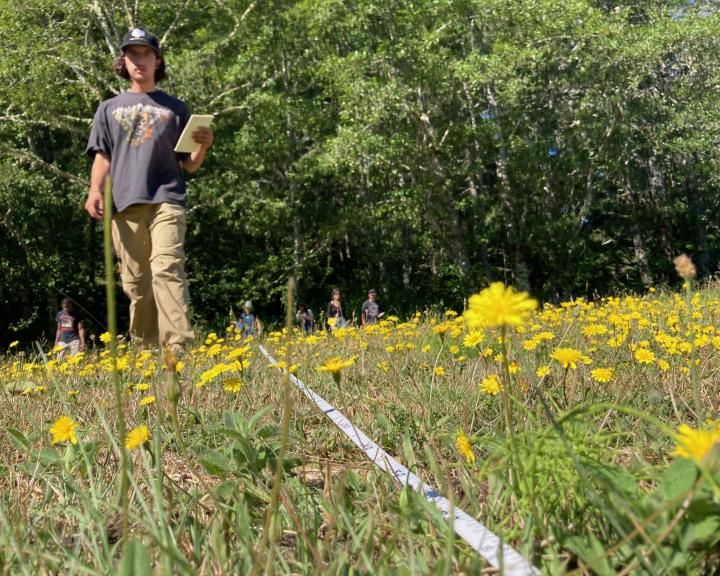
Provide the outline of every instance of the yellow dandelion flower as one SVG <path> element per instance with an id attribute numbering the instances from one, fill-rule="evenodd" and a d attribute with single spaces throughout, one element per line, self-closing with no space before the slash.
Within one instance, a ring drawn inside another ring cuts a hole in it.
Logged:
<path id="1" fill-rule="evenodd" d="M 720 431 L 716 428 L 712 430 L 704 430 L 700 429 L 696 430 L 685 424 L 679 426 L 676 436 L 677 445 L 671 455 L 675 457 L 681 457 L 693 460 L 699 463 L 704 461 L 716 444 L 720 442 Z"/>
<path id="2" fill-rule="evenodd" d="M 112 335 L 108 332 L 103 332 L 105 333 L 101 334 L 99 338 L 101 342 L 105 343 L 106 344 L 112 341 Z"/>
<path id="3" fill-rule="evenodd" d="M 138 426 L 127 433 L 125 443 L 126 449 L 133 450 L 148 442 L 151 436 L 149 428 L 144 424 Z"/>
<path id="4" fill-rule="evenodd" d="M 658 359 L 660 360 L 657 360 L 658 367 L 659 367 L 661 371 L 665 372 L 669 370 L 670 369 L 670 365 L 667 361 L 663 359 Z"/>
<path id="5" fill-rule="evenodd" d="M 442 376 L 446 374 L 444 367 L 440 366 L 438 366 L 434 368 L 434 374 L 438 376 Z"/>
<path id="6" fill-rule="evenodd" d="M 333 357 L 325 361 L 323 365 L 316 367 L 317 371 L 322 372 L 330 373 L 336 382 L 340 381 L 342 371 L 355 363 L 357 357 L 352 357 L 347 360 L 343 360 L 339 357 Z"/>
<path id="7" fill-rule="evenodd" d="M 475 461 L 475 457 L 470 440 L 464 433 L 462 430 L 458 430 L 456 434 L 456 447 L 458 451 L 465 459 L 468 464 L 473 464 Z"/>
<path id="8" fill-rule="evenodd" d="M 73 444 L 77 444 L 76 430 L 78 425 L 70 417 L 62 416 L 57 419 L 49 430 L 49 431 L 52 436 L 51 443 L 55 444 L 69 441 Z"/>
<path id="9" fill-rule="evenodd" d="M 483 342 L 485 334 L 481 331 L 472 331 L 466 335 L 463 341 L 463 345 L 468 348 L 473 348 L 479 346 Z"/>
<path id="10" fill-rule="evenodd" d="M 432 333 L 438 334 L 442 336 L 449 331 L 453 329 L 453 325 L 448 322 L 444 322 L 437 325 L 432 328 Z"/>
<path id="11" fill-rule="evenodd" d="M 567 368 L 577 369 L 577 364 L 582 361 L 584 358 L 583 354 L 577 349 L 567 347 L 565 348 L 557 348 L 551 353 L 550 357 L 560 363 L 564 368 L 569 369 Z"/>
<path id="12" fill-rule="evenodd" d="M 634 356 L 637 362 L 641 364 L 651 364 L 655 361 L 655 357 L 654 353 L 646 348 L 640 348 L 636 350 Z"/>
<path id="13" fill-rule="evenodd" d="M 537 368 L 536 373 L 537 376 L 541 378 L 548 376 L 550 373 L 550 367 L 546 365 Z"/>
<path id="14" fill-rule="evenodd" d="M 11 349 L 18 346 L 19 345 L 19 341 L 18 340 L 14 340 L 9 344 L 8 348 Z"/>
<path id="15" fill-rule="evenodd" d="M 142 383 L 134 386 L 135 390 L 138 391 L 145 391 L 149 390 L 150 386 L 150 384 L 146 383 Z"/>
<path id="16" fill-rule="evenodd" d="M 139 403 L 141 406 L 145 406 L 153 404 L 156 400 L 156 397 L 153 395 L 149 396 L 147 396 L 141 399 Z"/>
<path id="17" fill-rule="evenodd" d="M 537 301 L 533 299 L 525 292 L 516 292 L 512 286 L 507 287 L 501 282 L 495 282 L 489 287 L 470 297 L 469 307 L 464 316 L 470 328 L 479 328 L 485 326 L 518 326 L 524 323 L 531 312 L 537 308 Z"/>
<path id="18" fill-rule="evenodd" d="M 226 380 L 225 380 L 223 388 L 226 391 L 233 393 L 239 393 L 242 388 L 242 381 L 238 378 L 231 378 Z"/>
<path id="19" fill-rule="evenodd" d="M 502 390 L 502 386 L 500 381 L 497 375 L 492 374 L 485 378 L 484 378 L 480 386 L 481 391 L 493 396 L 498 394 Z"/>
<path id="20" fill-rule="evenodd" d="M 536 349 L 540 343 L 539 339 L 533 338 L 529 338 L 531 339 L 526 339 L 523 343 L 523 349 L 527 351 L 532 351 Z"/>
<path id="21" fill-rule="evenodd" d="M 591 375 L 592 379 L 598 382 L 602 383 L 606 383 L 611 382 L 614 378 L 615 372 L 614 368 L 596 368 L 591 371 Z"/>
<path id="22" fill-rule="evenodd" d="M 219 355 L 222 351 L 223 347 L 221 343 L 214 343 L 207 349 L 206 354 L 207 358 L 212 358 Z"/>
<path id="23" fill-rule="evenodd" d="M 608 333 L 609 329 L 605 325 L 601 324 L 592 324 L 585 326 L 582 330 L 582 334 L 587 337 L 591 337 L 604 335 Z"/>

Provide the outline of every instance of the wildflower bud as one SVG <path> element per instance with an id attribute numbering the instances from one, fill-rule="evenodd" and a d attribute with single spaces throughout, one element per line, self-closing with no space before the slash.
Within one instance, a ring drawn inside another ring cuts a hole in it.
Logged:
<path id="1" fill-rule="evenodd" d="M 164 351 L 164 357 L 165 363 L 167 370 L 172 373 L 176 373 L 177 360 L 176 356 L 170 348 L 166 348 Z"/>
<path id="2" fill-rule="evenodd" d="M 683 253 L 675 258 L 673 261 L 676 271 L 680 277 L 687 281 L 696 277 L 696 268 L 691 259 L 687 255 Z"/>
<path id="3" fill-rule="evenodd" d="M 177 405 L 181 395 L 181 390 L 177 378 L 176 369 L 177 371 L 177 358 L 171 349 L 165 349 L 164 354 L 165 365 L 168 372 L 168 380 L 167 393 L 168 399 L 172 404 L 173 406 Z"/>

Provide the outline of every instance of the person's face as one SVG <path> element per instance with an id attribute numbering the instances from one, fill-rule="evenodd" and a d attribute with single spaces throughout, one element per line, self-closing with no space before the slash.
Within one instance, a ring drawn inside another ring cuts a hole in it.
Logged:
<path id="1" fill-rule="evenodd" d="M 154 82 L 155 76 L 155 72 L 159 65 L 160 61 L 155 51 L 150 46 L 130 46 L 125 51 L 124 55 L 126 67 L 131 80 L 141 84 L 149 82 Z"/>
<path id="2" fill-rule="evenodd" d="M 340 293 L 338 292 L 334 292 L 332 296 L 333 296 L 333 300 L 337 300 L 336 301 L 340 300 Z"/>
<path id="3" fill-rule="evenodd" d="M 372 292 L 368 293 L 368 295 L 369 301 L 375 301 L 376 297 L 376 293 Z"/>

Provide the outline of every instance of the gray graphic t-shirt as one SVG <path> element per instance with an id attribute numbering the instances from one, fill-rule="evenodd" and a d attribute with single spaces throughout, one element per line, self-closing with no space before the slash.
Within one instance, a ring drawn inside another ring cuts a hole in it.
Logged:
<path id="1" fill-rule="evenodd" d="M 376 300 L 375 302 L 368 300 L 363 303 L 361 310 L 361 314 L 366 314 L 366 322 L 371 323 L 376 322 L 379 316 L 380 312 L 380 307 Z"/>
<path id="2" fill-rule="evenodd" d="M 187 106 L 180 100 L 159 90 L 148 93 L 124 92 L 101 103 L 95 115 L 86 151 L 92 157 L 100 151 L 110 156 L 114 206 L 118 212 L 134 204 L 152 204 L 167 202 L 184 206 L 186 202 L 186 188 L 179 163 L 189 155 L 175 153 L 174 148 L 190 116 Z"/>

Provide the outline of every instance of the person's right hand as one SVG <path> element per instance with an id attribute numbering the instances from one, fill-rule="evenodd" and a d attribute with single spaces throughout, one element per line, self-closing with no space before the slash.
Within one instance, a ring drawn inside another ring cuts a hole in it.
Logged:
<path id="1" fill-rule="evenodd" d="M 92 190 L 88 193 L 88 197 L 85 205 L 85 209 L 91 217 L 97 220 L 102 220 L 104 215 L 104 197 L 101 192 Z"/>

